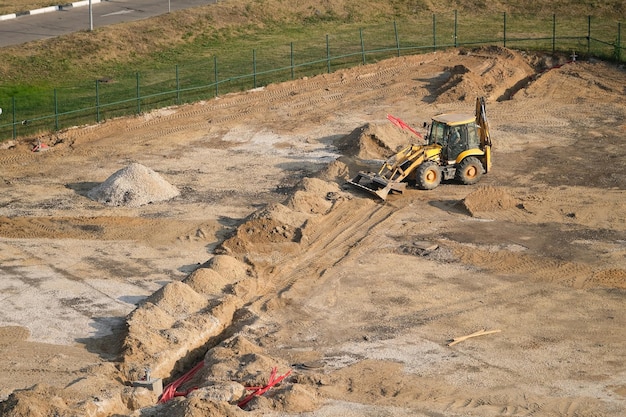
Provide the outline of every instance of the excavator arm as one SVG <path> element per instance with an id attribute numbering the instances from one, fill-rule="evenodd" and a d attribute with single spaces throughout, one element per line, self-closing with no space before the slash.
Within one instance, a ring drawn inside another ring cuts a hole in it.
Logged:
<path id="1" fill-rule="evenodd" d="M 481 97 L 476 99 L 476 122 L 479 127 L 480 145 L 485 154 L 484 158 L 485 160 L 485 172 L 490 172 L 492 163 L 491 158 L 491 148 L 492 144 L 489 129 L 489 125 L 486 114 L 485 102 L 484 97 Z"/>

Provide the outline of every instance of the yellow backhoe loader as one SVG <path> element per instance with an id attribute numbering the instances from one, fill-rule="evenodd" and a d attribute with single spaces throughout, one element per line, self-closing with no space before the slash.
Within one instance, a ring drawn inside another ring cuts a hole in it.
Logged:
<path id="1" fill-rule="evenodd" d="M 474 115 L 453 113 L 441 114 L 433 117 L 426 138 L 426 145 L 409 145 L 384 162 L 378 173 L 361 172 L 348 183 L 375 195 L 385 201 L 390 192 L 404 192 L 408 181 L 414 181 L 419 189 L 430 190 L 436 188 L 442 180 L 456 179 L 464 184 L 476 184 L 484 173 L 491 171 L 491 142 L 486 114 L 484 98 L 477 98 Z M 420 135 L 399 119 L 389 116 L 389 120 L 401 128 L 409 130 L 415 134 Z"/>

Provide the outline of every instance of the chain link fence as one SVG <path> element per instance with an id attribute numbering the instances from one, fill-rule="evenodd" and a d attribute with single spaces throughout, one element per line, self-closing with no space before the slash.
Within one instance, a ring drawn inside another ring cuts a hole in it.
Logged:
<path id="1" fill-rule="evenodd" d="M 621 63 L 626 59 L 622 44 L 621 23 L 589 17 L 558 19 L 556 15 L 544 18 L 502 14 L 479 20 L 474 17 L 464 20 L 455 13 L 433 15 L 418 24 L 408 21 L 395 21 L 327 35 L 323 38 L 252 49 L 248 54 L 232 54 L 228 56 L 216 56 L 183 66 L 132 73 L 112 79 L 98 79 L 34 93 L 22 93 L 0 97 L 0 140 L 56 131 L 73 126 L 98 123 L 110 118 L 138 114 L 155 109 L 210 99 L 226 93 L 249 90 L 270 84 L 315 75 L 404 55 L 417 54 L 450 48 L 498 45 L 515 49 L 523 49 L 575 55 L 581 59 L 592 56 Z"/>

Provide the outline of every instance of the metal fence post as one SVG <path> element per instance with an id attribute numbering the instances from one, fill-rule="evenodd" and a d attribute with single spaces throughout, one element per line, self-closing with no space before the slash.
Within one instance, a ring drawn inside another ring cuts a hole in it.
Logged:
<path id="1" fill-rule="evenodd" d="M 503 14 L 503 45 L 506 49 L 506 40 L 507 22 L 507 15 L 505 11 Z"/>
<path id="2" fill-rule="evenodd" d="M 587 41 L 587 53 L 589 56 L 590 52 L 591 32 L 591 15 L 588 15 L 588 22 Z"/>
<path id="3" fill-rule="evenodd" d="M 13 135 L 13 140 L 15 140 L 17 136 L 16 127 L 16 103 L 15 96 L 12 96 L 12 115 Z"/>
<path id="4" fill-rule="evenodd" d="M 434 13 L 432 16 L 432 25 L 433 43 L 433 51 L 436 51 L 437 47 L 436 46 L 436 16 Z"/>
<path id="5" fill-rule="evenodd" d="M 58 109 L 57 90 L 55 87 L 54 92 L 54 104 L 55 124 L 55 131 L 59 131 Z"/>
<path id="6" fill-rule="evenodd" d="M 292 41 L 290 44 L 290 55 L 291 71 L 291 75 L 292 81 L 295 77 L 295 73 L 294 56 L 294 46 Z"/>
<path id="7" fill-rule="evenodd" d="M 362 60 L 362 64 L 365 65 L 366 63 L 365 51 L 364 44 L 362 29 L 362 28 L 359 29 L 360 39 L 361 48 Z"/>
<path id="8" fill-rule="evenodd" d="M 331 71 L 330 55 L 329 40 L 329 36 L 327 33 L 326 38 L 326 46 L 327 64 L 327 72 L 330 73 Z"/>
<path id="9" fill-rule="evenodd" d="M 457 32 L 458 24 L 458 19 L 457 10 L 454 10 L 454 44 L 455 48 L 458 47 L 458 40 L 457 42 L 458 36 Z"/>
<path id="10" fill-rule="evenodd" d="M 100 121 L 100 111 L 99 92 L 99 80 L 96 79 L 95 83 L 96 107 L 96 122 L 99 123 Z"/>
<path id="11" fill-rule="evenodd" d="M 137 106 L 137 114 L 141 114 L 141 107 L 140 88 L 140 77 L 139 72 L 136 72 L 136 86 Z"/>
<path id="12" fill-rule="evenodd" d="M 555 53 L 556 37 L 556 14 L 553 14 L 553 18 L 552 33 L 552 51 L 553 55 Z"/>
<path id="13" fill-rule="evenodd" d="M 616 51 L 617 57 L 616 57 L 618 62 L 621 62 L 621 22 L 618 22 L 617 36 L 617 40 Z"/>
<path id="14" fill-rule="evenodd" d="M 219 93 L 218 84 L 218 71 L 217 62 L 217 58 L 215 55 L 214 60 L 214 71 L 215 89 L 215 97 L 218 97 Z"/>
<path id="15" fill-rule="evenodd" d="M 397 52 L 397 56 L 400 57 L 401 53 L 400 49 L 399 32 L 398 34 L 397 24 L 395 20 L 394 21 L 393 23 L 395 36 Z"/>
<path id="16" fill-rule="evenodd" d="M 180 105 L 180 89 L 179 72 L 179 68 L 177 63 L 175 67 L 176 83 L 176 89 L 177 101 L 176 99 L 177 105 Z"/>
<path id="17" fill-rule="evenodd" d="M 257 81 L 256 60 L 256 51 L 254 48 L 253 51 L 253 88 L 257 88 Z"/>

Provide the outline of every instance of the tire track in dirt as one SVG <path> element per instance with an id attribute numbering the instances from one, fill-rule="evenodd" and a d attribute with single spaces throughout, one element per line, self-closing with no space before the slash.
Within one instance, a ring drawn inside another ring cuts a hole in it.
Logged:
<path id="1" fill-rule="evenodd" d="M 355 250 L 358 250 L 360 243 L 365 239 L 372 239 L 380 232 L 376 230 L 384 221 L 394 214 L 395 210 L 389 205 L 378 205 L 372 210 L 372 204 L 365 204 L 347 209 L 343 206 L 347 202 L 341 202 L 338 207 L 334 207 L 328 215 L 324 216 L 323 223 L 305 228 L 303 232 L 309 242 L 303 257 L 298 258 L 293 262 L 283 264 L 272 274 L 271 281 L 265 294 L 252 302 L 253 304 L 263 306 L 271 299 L 292 290 L 297 283 L 306 280 L 307 286 L 314 285 L 321 285 L 327 270 L 341 262 Z M 342 227 L 326 227 L 330 224 Z"/>
<path id="2" fill-rule="evenodd" d="M 18 217 L 12 218 L 0 217 L 0 236 L 7 238 L 18 239 L 52 238 L 61 239 L 104 240 L 116 241 L 121 240 L 129 241 L 136 240 L 138 235 L 148 239 L 156 238 L 172 242 L 182 237 L 193 236 L 201 227 L 207 233 L 213 233 L 219 226 L 206 221 L 190 221 L 158 218 L 154 219 L 135 217 L 131 218 L 119 217 Z"/>
<path id="3" fill-rule="evenodd" d="M 618 268 L 601 269 L 597 270 L 586 264 L 540 257 L 541 256 L 499 251 L 495 252 L 479 249 L 463 250 L 461 246 L 457 246 L 456 251 L 462 262 L 479 267 L 493 273 L 521 276 L 531 280 L 555 283 L 578 289 L 596 287 L 626 288 L 626 271 Z"/>
<path id="4" fill-rule="evenodd" d="M 455 414 L 460 413 L 468 413 L 486 416 L 516 416 L 521 415 L 530 416 L 534 415 L 581 416 L 604 416 L 602 408 L 598 401 L 592 398 L 548 398 L 540 396 L 526 395 L 521 397 L 506 395 L 488 395 L 466 398 L 452 398 L 442 411 Z"/>
<path id="5" fill-rule="evenodd" d="M 45 158 L 51 158 L 56 157 L 55 153 L 59 151 L 54 147 L 50 147 L 45 151 L 41 152 L 23 151 L 16 151 L 0 152 L 0 167 L 5 166 L 7 167 L 13 165 L 22 164 L 26 162 L 31 162 L 37 159 L 41 160 L 45 160 Z"/>
<path id="6" fill-rule="evenodd" d="M 161 129 L 156 132 L 141 136 L 142 139 L 151 139 L 187 130 L 200 129 L 207 124 L 216 125 L 224 123 L 229 123 L 246 118 L 253 114 L 265 112 L 265 104 L 270 103 L 276 103 L 274 110 L 282 108 L 297 109 L 305 109 L 305 111 L 286 113 L 290 117 L 298 117 L 318 110 L 321 104 L 326 104 L 339 101 L 345 97 L 345 92 L 328 92 L 338 87 L 343 90 L 352 91 L 356 88 L 373 90 L 385 88 L 388 94 L 390 89 L 386 85 L 386 81 L 399 74 L 398 68 L 389 68 L 364 77 L 358 76 L 352 81 L 339 80 L 333 83 L 326 84 L 323 89 L 321 81 L 309 82 L 303 85 L 298 84 L 298 88 L 285 88 L 275 91 L 254 92 L 228 102 L 205 106 L 192 111 L 178 112 L 174 114 L 153 119 L 139 125 L 128 128 L 127 132 L 153 126 L 157 126 L 166 122 L 185 118 L 190 119 L 185 124 L 165 129 Z M 215 118 L 204 120 L 207 114 L 216 114 Z M 403 90 L 404 86 L 398 86 L 397 90 Z M 224 111 L 229 111 L 226 115 L 220 116 Z M 195 122 L 198 118 L 202 118 L 202 120 Z M 338 74 L 332 77 L 337 78 Z"/>
<path id="7" fill-rule="evenodd" d="M 177 112 L 170 115 L 157 117 L 138 125 L 127 128 L 127 131 L 131 131 L 138 130 L 165 122 L 198 117 L 205 118 L 206 115 L 221 111 L 237 109 L 241 106 L 262 103 L 266 104 L 280 100 L 284 100 L 295 95 L 321 88 L 321 82 L 310 82 L 306 83 L 298 84 L 297 88 L 284 88 L 250 92 L 244 95 L 237 95 L 235 99 L 230 97 L 224 98 L 220 97 L 212 99 L 209 105 L 202 105 L 190 111 Z M 220 102 L 217 100 L 229 100 L 226 102 Z M 259 106 L 249 106 L 253 108 Z"/>

